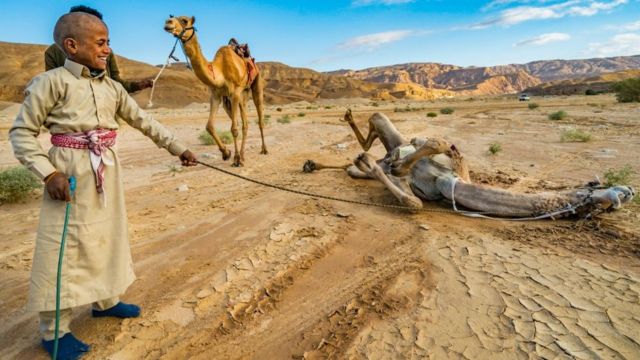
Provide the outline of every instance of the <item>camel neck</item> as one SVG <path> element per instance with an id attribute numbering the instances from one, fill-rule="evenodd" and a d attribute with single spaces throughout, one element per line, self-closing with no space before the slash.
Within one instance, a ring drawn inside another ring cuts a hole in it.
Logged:
<path id="1" fill-rule="evenodd" d="M 204 83 L 208 85 L 216 85 L 223 80 L 222 74 L 212 66 L 210 66 L 208 61 L 203 54 L 196 34 L 192 38 L 184 44 L 184 50 L 191 63 L 191 65 L 196 76 Z"/>

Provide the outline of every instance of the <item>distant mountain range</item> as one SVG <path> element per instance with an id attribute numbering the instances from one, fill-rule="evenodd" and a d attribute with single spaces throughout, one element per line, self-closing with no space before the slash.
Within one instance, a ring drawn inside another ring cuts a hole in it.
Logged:
<path id="1" fill-rule="evenodd" d="M 485 67 L 461 67 L 453 65 L 433 63 L 413 63 L 376 67 L 359 70 L 340 70 L 326 73 L 333 75 L 340 75 L 350 78 L 379 83 L 397 83 L 418 84 L 428 88 L 448 90 L 463 94 L 486 95 L 518 92 L 551 81 L 584 78 L 591 78 L 606 73 L 618 72 L 627 70 L 640 69 L 640 55 L 621 57 L 599 58 L 580 60 L 558 60 L 536 61 L 525 64 L 516 64 Z"/>
<path id="2" fill-rule="evenodd" d="M 296 68 L 275 62 L 258 62 L 266 83 L 265 95 L 267 104 L 281 104 L 299 101 L 312 102 L 321 99 L 354 98 L 368 98 L 378 100 L 406 99 L 411 100 L 428 100 L 459 95 L 492 95 L 519 92 L 529 88 L 533 92 L 546 92 L 569 85 L 575 88 L 584 81 L 598 82 L 597 77 L 604 74 L 610 74 L 600 82 L 639 76 L 632 70 L 640 70 L 640 55 L 634 56 L 597 59 L 537 61 L 521 65 L 507 65 L 487 67 L 469 67 L 432 63 L 413 63 L 372 68 L 361 70 L 342 70 L 324 73 L 304 68 Z M 30 79 L 44 70 L 43 53 L 47 46 L 0 42 L 0 101 L 22 102 L 24 88 Z M 195 102 L 209 102 L 208 90 L 184 64 L 175 64 L 165 70 L 157 84 L 153 100 L 155 107 L 180 107 Z M 139 79 L 155 76 L 159 67 L 117 56 L 124 79 Z M 132 95 L 140 104 L 146 105 L 150 91 L 146 90 Z"/>

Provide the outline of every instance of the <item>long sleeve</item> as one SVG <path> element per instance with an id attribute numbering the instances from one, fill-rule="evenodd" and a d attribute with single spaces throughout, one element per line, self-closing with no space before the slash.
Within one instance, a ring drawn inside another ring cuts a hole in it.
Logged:
<path id="1" fill-rule="evenodd" d="M 50 111 L 55 105 L 59 95 L 52 85 L 52 80 L 45 73 L 32 80 L 25 91 L 25 99 L 17 116 L 9 132 L 9 136 L 16 158 L 24 165 L 41 179 L 54 172 L 57 169 L 51 163 L 47 154 L 37 140 L 41 127 L 44 123 Z"/>
<path id="2" fill-rule="evenodd" d="M 112 52 L 108 58 L 108 73 L 110 78 L 120 83 L 128 93 L 135 92 L 140 90 L 137 85 L 133 82 L 125 80 L 120 77 L 120 73 L 116 57 Z"/>
<path id="3" fill-rule="evenodd" d="M 119 87 L 117 114 L 125 120 L 131 126 L 139 130 L 153 141 L 158 146 L 166 149 L 172 154 L 178 156 L 188 149 L 187 147 L 178 141 L 174 134 L 167 129 L 160 123 L 154 119 L 140 108 L 134 100 L 128 95 L 124 89 Z"/>

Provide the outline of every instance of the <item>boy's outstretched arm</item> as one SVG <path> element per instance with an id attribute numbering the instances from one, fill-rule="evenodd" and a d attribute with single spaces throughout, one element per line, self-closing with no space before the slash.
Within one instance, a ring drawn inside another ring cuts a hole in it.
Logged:
<path id="1" fill-rule="evenodd" d="M 118 93 L 118 99 L 116 113 L 125 120 L 128 124 L 137 129 L 154 141 L 157 146 L 167 149 L 172 154 L 179 157 L 183 165 L 188 166 L 192 166 L 197 164 L 197 160 L 195 156 L 186 146 L 179 142 L 175 135 L 139 107 L 133 98 L 131 98 L 123 87 L 119 83 L 115 83 Z"/>

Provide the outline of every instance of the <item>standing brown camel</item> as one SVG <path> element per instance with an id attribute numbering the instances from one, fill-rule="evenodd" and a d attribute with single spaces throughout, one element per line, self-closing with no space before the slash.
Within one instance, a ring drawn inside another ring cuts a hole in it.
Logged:
<path id="1" fill-rule="evenodd" d="M 259 72 L 254 80 L 250 83 L 247 65 L 244 59 L 235 53 L 231 46 L 221 46 L 210 63 L 203 55 L 194 26 L 195 17 L 181 16 L 175 17 L 171 15 L 165 22 L 164 30 L 181 40 L 186 55 L 189 59 L 194 72 L 198 79 L 210 88 L 211 92 L 210 105 L 210 112 L 206 128 L 214 139 L 220 150 L 225 161 L 232 155 L 222 142 L 215 129 L 215 115 L 221 102 L 231 121 L 231 132 L 233 136 L 235 149 L 233 166 L 244 166 L 244 151 L 248 128 L 247 111 L 247 103 L 250 90 L 258 113 L 258 121 L 262 142 L 261 154 L 267 154 L 263 131 L 264 126 L 263 117 L 263 90 L 264 84 Z M 236 118 L 239 110 L 242 121 L 242 142 L 238 151 L 238 128 Z"/>

